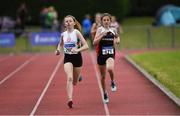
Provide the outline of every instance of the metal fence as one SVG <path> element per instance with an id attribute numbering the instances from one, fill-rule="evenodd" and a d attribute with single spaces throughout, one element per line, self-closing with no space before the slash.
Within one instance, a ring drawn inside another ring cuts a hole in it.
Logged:
<path id="1" fill-rule="evenodd" d="M 127 26 L 123 28 L 124 32 L 125 33 L 121 34 L 121 40 L 122 40 L 121 44 L 121 48 L 124 49 L 134 49 L 151 48 L 176 48 L 180 47 L 180 27 L 176 26 L 166 27 L 162 27 L 144 26 Z"/>

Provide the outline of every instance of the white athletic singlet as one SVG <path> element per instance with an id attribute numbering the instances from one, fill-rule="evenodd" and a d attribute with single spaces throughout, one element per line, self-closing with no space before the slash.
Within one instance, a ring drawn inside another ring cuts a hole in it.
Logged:
<path id="1" fill-rule="evenodd" d="M 77 39 L 78 41 L 77 35 L 77 31 L 79 31 L 75 29 L 71 32 L 68 32 L 66 31 L 62 33 L 64 44 L 64 53 L 67 54 L 78 54 L 76 53 L 72 53 L 71 50 L 72 48 L 76 47 L 77 48 L 78 47 L 77 42 L 78 42 Z"/>

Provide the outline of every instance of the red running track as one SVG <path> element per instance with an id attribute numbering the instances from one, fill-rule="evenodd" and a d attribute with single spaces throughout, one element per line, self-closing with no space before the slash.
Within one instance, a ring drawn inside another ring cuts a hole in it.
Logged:
<path id="1" fill-rule="evenodd" d="M 180 108 L 174 103 L 163 93 L 156 87 L 144 77 L 126 61 L 123 54 L 118 54 L 116 58 L 116 82 L 118 87 L 118 91 L 114 93 L 110 91 L 110 84 L 109 75 L 107 75 L 106 83 L 110 99 L 110 104 L 103 104 L 101 93 L 98 82 L 99 78 L 99 73 L 95 64 L 96 56 L 94 52 L 83 52 L 84 66 L 82 72 L 83 77 L 83 81 L 79 83 L 74 88 L 74 108 L 69 110 L 67 106 L 66 87 L 66 77 L 63 69 L 62 56 L 58 57 L 53 54 L 42 54 L 34 55 L 30 54 L 22 55 L 15 55 L 3 60 L 3 62 L 0 62 L 0 79 L 1 81 L 8 76 L 6 80 L 0 84 L 0 115 L 67 115 L 126 115 L 124 114 L 133 115 L 180 115 Z M 0 56 L 0 59 L 4 57 L 5 56 Z"/>

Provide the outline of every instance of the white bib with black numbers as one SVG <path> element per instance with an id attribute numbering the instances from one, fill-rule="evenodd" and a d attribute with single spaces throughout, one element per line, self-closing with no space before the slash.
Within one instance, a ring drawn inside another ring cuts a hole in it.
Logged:
<path id="1" fill-rule="evenodd" d="M 71 49 L 72 51 L 72 48 L 76 47 L 76 44 L 74 43 L 67 43 L 65 44 L 64 45 L 64 53 L 68 54 L 72 54 Z M 73 54 L 74 54 L 74 53 L 73 52 Z"/>
<path id="2" fill-rule="evenodd" d="M 109 55 L 107 54 L 111 55 L 109 54 L 114 54 L 114 50 L 112 46 L 107 46 L 109 47 L 102 47 L 102 54 L 105 55 Z"/>
<path id="3" fill-rule="evenodd" d="M 69 54 L 78 54 L 76 53 L 72 53 L 71 49 L 72 51 L 72 48 L 77 48 L 77 36 L 76 31 L 78 30 L 74 29 L 72 32 L 67 32 L 66 30 L 63 34 L 64 48 L 64 53 Z"/>

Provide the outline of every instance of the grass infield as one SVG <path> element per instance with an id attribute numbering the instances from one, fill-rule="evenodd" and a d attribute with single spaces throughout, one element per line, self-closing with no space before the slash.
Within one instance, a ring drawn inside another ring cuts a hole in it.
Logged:
<path id="1" fill-rule="evenodd" d="M 180 50 L 175 50 L 177 51 L 171 51 L 155 52 L 151 52 L 140 54 L 132 55 L 130 56 L 133 60 L 147 71 L 152 75 L 161 83 L 171 91 L 179 98 L 180 98 L 180 73 L 179 69 L 180 65 Z"/>

